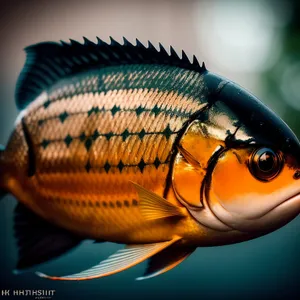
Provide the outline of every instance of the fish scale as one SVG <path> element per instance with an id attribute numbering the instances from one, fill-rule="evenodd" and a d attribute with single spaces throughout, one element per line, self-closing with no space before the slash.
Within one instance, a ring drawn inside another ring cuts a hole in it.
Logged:
<path id="1" fill-rule="evenodd" d="M 30 178 L 24 178 L 26 185 L 35 191 L 38 201 L 31 204 L 36 211 L 42 211 L 43 217 L 50 213 L 52 221 L 71 230 L 99 238 L 103 238 L 100 228 L 89 226 L 98 222 L 108 224 L 104 233 L 119 237 L 127 230 L 147 231 L 149 224 L 145 224 L 139 210 L 134 206 L 124 207 L 124 201 L 139 201 L 135 189 L 128 183 L 132 181 L 163 195 L 171 165 L 171 154 L 177 134 L 191 114 L 202 109 L 205 103 L 199 102 L 197 96 L 201 90 L 201 85 L 197 88 L 187 88 L 193 81 L 195 76 L 201 83 L 201 74 L 192 71 L 178 70 L 174 67 L 148 66 L 146 72 L 144 66 L 138 65 L 130 66 L 112 67 L 89 74 L 82 73 L 78 79 L 65 79 L 51 88 L 44 100 L 29 105 L 23 119 L 33 144 L 34 162 L 34 175 Z M 110 201 L 115 207 L 111 209 L 96 205 L 97 201 Z M 81 206 L 70 205 L 70 199 Z M 130 212 L 131 218 L 126 218 L 126 213 Z M 60 203 L 52 199 L 61 199 Z M 92 206 L 86 205 L 89 200 Z M 81 222 L 79 227 L 77 221 Z"/>

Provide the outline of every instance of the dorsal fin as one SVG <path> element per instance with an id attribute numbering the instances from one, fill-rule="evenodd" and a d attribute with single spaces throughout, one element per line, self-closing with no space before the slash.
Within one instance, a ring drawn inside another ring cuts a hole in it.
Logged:
<path id="1" fill-rule="evenodd" d="M 148 48 L 143 45 L 140 41 L 136 40 L 136 45 L 132 45 L 129 41 L 124 38 L 124 42 L 122 46 L 112 38 L 109 45 L 97 37 L 97 44 L 85 38 L 83 44 L 70 39 L 70 43 L 62 42 L 58 43 L 54 42 L 45 42 L 33 45 L 25 48 L 27 56 L 25 65 L 18 79 L 16 90 L 16 104 L 19 109 L 23 109 L 39 95 L 44 90 L 50 87 L 61 79 L 94 68 L 99 68 L 107 66 L 130 64 L 159 64 L 176 66 L 187 69 L 202 72 L 206 71 L 205 67 L 199 65 L 198 61 L 190 62 L 185 55 L 180 59 L 172 47 L 170 56 L 161 45 L 159 51 L 149 42 Z"/>

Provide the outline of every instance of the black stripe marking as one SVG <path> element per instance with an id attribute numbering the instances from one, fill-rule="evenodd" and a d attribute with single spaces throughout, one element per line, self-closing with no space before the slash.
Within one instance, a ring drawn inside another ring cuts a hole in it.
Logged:
<path id="1" fill-rule="evenodd" d="M 36 161 L 34 149 L 34 144 L 31 137 L 27 126 L 23 117 L 21 121 L 23 131 L 24 133 L 25 140 L 28 148 L 28 168 L 27 173 L 29 177 L 35 176 L 34 175 L 36 171 Z"/>
<path id="2" fill-rule="evenodd" d="M 110 164 L 107 160 L 106 162 L 103 166 L 95 167 L 94 167 L 91 165 L 90 164 L 89 171 L 92 169 L 95 170 L 104 169 L 107 174 L 111 168 L 118 168 L 120 172 L 121 173 L 124 168 L 133 167 L 138 167 L 142 174 L 146 166 L 154 166 L 157 170 L 160 165 L 165 165 L 170 163 L 169 159 L 163 162 L 160 162 L 158 158 L 154 162 L 148 162 L 146 163 L 143 158 L 142 158 L 140 162 L 137 164 L 125 164 L 121 161 L 116 165 L 114 165 Z"/>
<path id="3" fill-rule="evenodd" d="M 134 109 L 123 109 L 121 110 L 120 107 L 116 106 L 110 109 L 100 108 L 96 106 L 97 107 L 94 107 L 88 111 L 82 111 L 78 112 L 70 113 L 65 112 L 58 115 L 52 116 L 38 121 L 38 125 L 41 126 L 45 124 L 48 121 L 59 119 L 62 123 L 68 118 L 74 116 L 76 116 L 86 114 L 87 114 L 89 118 L 92 114 L 96 115 L 100 113 L 104 113 L 109 112 L 114 116 L 117 112 L 122 111 L 120 112 L 135 112 L 137 116 L 144 112 L 148 112 L 152 113 L 156 116 L 160 113 L 164 113 L 164 114 L 173 116 L 175 115 L 182 118 L 188 118 L 190 115 L 190 111 L 188 112 L 181 111 L 180 109 L 170 109 L 160 108 L 156 105 L 151 109 L 150 109 L 140 106 Z"/>
<path id="4" fill-rule="evenodd" d="M 164 135 L 168 140 L 171 136 L 172 135 L 177 134 L 182 130 L 176 131 L 172 131 L 168 124 L 167 126 L 163 131 L 157 132 L 147 132 L 143 129 L 139 132 L 130 132 L 126 129 L 125 131 L 120 134 L 113 133 L 111 132 L 103 134 L 98 132 L 97 128 L 92 135 L 85 135 L 84 131 L 78 136 L 74 136 L 72 137 L 69 133 L 65 138 L 57 139 L 44 139 L 40 144 L 39 142 L 39 146 L 43 147 L 44 149 L 47 148 L 50 143 L 57 142 L 62 142 L 62 141 L 67 145 L 65 146 L 69 147 L 73 140 L 80 140 L 80 141 L 85 143 L 85 146 L 88 152 L 93 142 L 94 141 L 98 139 L 100 137 L 104 137 L 108 140 L 109 140 L 113 137 L 122 137 L 123 141 L 124 141 L 130 136 L 138 136 L 141 140 L 147 135 Z"/>
<path id="5" fill-rule="evenodd" d="M 184 123 L 177 136 L 173 145 L 173 149 L 172 149 L 170 157 L 170 167 L 169 172 L 167 176 L 165 189 L 164 190 L 163 197 L 166 198 L 168 194 L 169 190 L 172 185 L 172 176 L 175 159 L 178 152 L 177 146 L 178 146 L 181 139 L 189 125 L 196 119 L 203 120 L 203 118 L 207 117 L 207 114 L 205 114 L 206 111 L 207 113 L 214 104 L 219 101 L 218 96 L 223 89 L 229 82 L 222 82 L 216 90 L 212 92 L 207 95 L 207 103 L 203 108 L 191 115 L 191 117 Z"/>
<path id="6" fill-rule="evenodd" d="M 183 125 L 181 129 L 179 130 L 175 140 L 173 144 L 173 147 L 171 151 L 170 158 L 167 160 L 170 162 L 170 166 L 168 174 L 166 180 L 166 185 L 164 190 L 163 197 L 166 198 L 168 194 L 170 188 L 172 184 L 172 178 L 173 168 L 176 156 L 178 152 L 177 146 L 178 146 L 180 141 L 189 125 L 195 120 L 199 118 L 201 114 L 210 108 L 212 106 L 209 104 L 205 105 L 200 111 L 195 112 Z"/>
<path id="7" fill-rule="evenodd" d="M 205 196 L 208 201 L 209 197 L 209 194 L 211 182 L 212 174 L 215 167 L 216 166 L 221 155 L 225 153 L 228 149 L 227 149 L 222 146 L 220 146 L 220 147 L 210 158 L 208 162 L 208 166 L 206 170 L 206 173 L 202 182 L 200 190 L 200 202 L 203 206 L 204 204 L 204 198 Z M 215 215 L 217 219 L 219 219 L 215 214 L 213 215 Z"/>

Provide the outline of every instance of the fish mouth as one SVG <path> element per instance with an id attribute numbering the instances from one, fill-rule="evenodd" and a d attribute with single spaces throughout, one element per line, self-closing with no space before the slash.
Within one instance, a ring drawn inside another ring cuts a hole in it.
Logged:
<path id="1" fill-rule="evenodd" d="M 280 203 L 274 207 L 267 211 L 262 215 L 250 218 L 244 218 L 227 210 L 221 205 L 216 206 L 212 206 L 211 209 L 217 218 L 221 220 L 225 224 L 236 230 L 243 232 L 255 232 L 259 231 L 264 232 L 270 232 L 275 230 L 287 224 L 293 219 L 299 215 L 300 211 L 300 191 L 298 193 L 284 200 Z"/>
<path id="2" fill-rule="evenodd" d="M 262 215 L 261 214 L 259 218 L 262 218 L 270 213 L 275 210 L 285 206 L 290 204 L 288 203 L 292 203 L 298 201 L 300 205 L 300 193 L 298 193 L 286 199 L 281 203 L 272 208 L 268 211 Z M 299 210 L 298 215 L 300 212 L 300 207 L 299 205 Z M 249 220 L 255 220 L 255 218 L 254 218 L 250 219 Z"/>
<path id="3" fill-rule="evenodd" d="M 264 214 L 264 215 L 257 219 L 251 221 L 256 224 L 253 226 L 251 231 L 264 230 L 270 232 L 275 230 L 285 225 L 299 215 L 300 211 L 300 192 L 291 197 L 286 199 L 286 200 Z"/>

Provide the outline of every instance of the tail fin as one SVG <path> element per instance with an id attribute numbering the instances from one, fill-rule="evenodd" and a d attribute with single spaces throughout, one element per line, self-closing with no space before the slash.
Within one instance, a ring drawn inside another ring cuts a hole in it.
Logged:
<path id="1" fill-rule="evenodd" d="M 1 182 L 2 180 L 2 175 L 3 177 L 2 171 L 3 173 L 4 156 L 5 147 L 1 145 L 0 146 L 0 200 L 8 193 L 4 190 L 2 188 L 3 183 Z"/>

